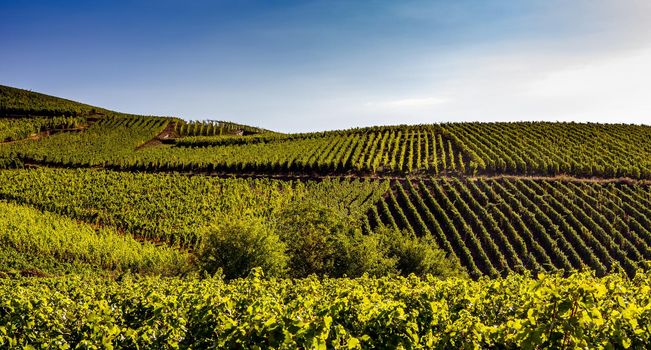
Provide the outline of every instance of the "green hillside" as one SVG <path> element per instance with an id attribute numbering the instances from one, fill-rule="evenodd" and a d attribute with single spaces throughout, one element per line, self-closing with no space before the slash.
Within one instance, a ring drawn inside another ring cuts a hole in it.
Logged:
<path id="1" fill-rule="evenodd" d="M 506 123 L 455 123 L 383 126 L 291 134 L 225 121 L 185 121 L 179 118 L 130 115 L 0 85 L 0 275 L 0 348 L 251 348 L 560 348 L 571 342 L 579 348 L 642 348 L 650 341 L 651 239 L 651 126 L 642 125 L 532 122 Z"/>
<path id="2" fill-rule="evenodd" d="M 490 176 L 499 175 L 556 176 L 565 175 L 580 178 L 618 178 L 651 179 L 651 126 L 559 123 L 484 123 L 378 127 L 309 134 L 281 134 L 229 124 L 206 124 L 202 127 L 213 133 L 223 132 L 222 136 L 180 136 L 185 125 L 200 125 L 173 119 L 131 116 L 105 118 L 91 125 L 84 134 L 62 133 L 35 143 L 23 142 L 0 149 L 0 155 L 7 157 L 11 155 L 24 162 L 47 162 L 59 165 L 86 166 L 102 163 L 108 168 L 147 171 L 184 171 L 232 174 L 251 173 L 303 175 L 414 176 Z M 135 147 L 158 137 L 163 144 L 156 147 Z M 245 130 L 258 130 L 245 136 L 234 135 Z M 24 121 L 24 129 L 33 130 L 28 121 Z M 83 149 L 96 149 L 93 153 L 79 151 Z M 124 152 L 115 148 L 124 146 Z M 498 140 L 494 135 L 502 135 Z"/>
<path id="3" fill-rule="evenodd" d="M 114 113 L 88 120 L 78 117 L 23 117 L 3 120 L 5 141 L 0 147 L 0 164 L 7 168 L 40 168 L 36 170 L 6 170 L 2 197 L 90 222 L 115 227 L 137 237 L 196 247 L 213 220 L 199 219 L 205 209 L 213 215 L 234 205 L 221 199 L 204 209 L 192 206 L 209 198 L 207 188 L 213 185 L 214 177 L 192 177 L 193 184 L 185 184 L 188 175 L 257 176 L 274 178 L 292 191 L 280 190 L 281 197 L 293 198 L 297 189 L 328 177 L 340 179 L 315 201 L 325 203 L 327 198 L 364 195 L 353 183 L 362 183 L 376 195 L 364 199 L 365 209 L 355 209 L 354 226 L 367 235 L 381 229 L 400 230 L 416 237 L 430 237 L 449 258 L 461 264 L 472 277 L 505 275 L 511 272 L 591 269 L 602 275 L 620 268 L 632 276 L 643 261 L 651 258 L 649 223 L 649 170 L 651 165 L 650 126 L 561 123 L 473 123 L 375 127 L 287 135 L 231 122 L 188 122 L 172 118 L 134 116 Z M 66 100 L 7 87 L 2 90 L 3 111 L 10 112 L 21 104 L 77 116 L 100 109 Z M 256 182 L 244 186 L 225 178 L 220 188 L 244 199 L 248 186 L 258 187 Z M 256 212 L 263 208 L 267 219 L 274 210 L 255 200 L 236 205 L 241 211 Z M 115 204 L 102 210 L 104 198 L 95 193 L 109 193 Z M 134 200 L 127 208 L 141 206 L 137 213 L 118 209 L 125 200 Z M 169 213 L 159 207 L 168 201 L 178 209 Z M 149 213 L 164 213 L 157 216 L 141 215 L 143 205 L 150 206 Z M 136 200 L 133 196 L 144 189 L 149 197 Z M 613 181 L 580 181 L 584 178 L 609 179 Z M 172 188 L 188 188 L 183 193 L 169 192 Z M 46 188 L 57 195 L 41 196 Z M 91 172 L 71 172 L 63 168 L 86 170 Z M 131 178 L 129 173 L 152 173 Z M 92 191 L 101 177 L 107 180 Z M 96 209 L 90 213 L 82 211 L 83 207 Z M 233 214 L 232 210 L 222 213 L 226 218 Z M 551 178 L 528 179 L 531 175 Z M 524 177 L 500 178 L 504 175 Z"/>
<path id="4" fill-rule="evenodd" d="M 61 98 L 21 89 L 0 85 L 0 116 L 86 116 L 100 114 L 107 114 L 112 112 L 105 109 Z"/>
<path id="5" fill-rule="evenodd" d="M 391 191 L 373 207 L 369 219 L 373 227 L 387 225 L 404 229 L 419 235 L 434 235 L 439 246 L 461 261 L 471 274 L 495 276 L 528 270 L 533 271 L 577 270 L 592 269 L 599 275 L 621 268 L 632 276 L 647 260 L 651 260 L 651 188 L 648 184 L 610 183 L 565 180 L 502 178 L 478 178 L 462 179 L 454 178 L 423 178 L 392 182 Z"/>
<path id="6" fill-rule="evenodd" d="M 150 274 L 176 274 L 187 269 L 187 254 L 168 247 L 158 246 L 148 242 L 138 242 L 131 236 L 119 234 L 116 230 L 108 227 L 97 228 L 60 215 L 41 211 L 11 203 L 0 202 L 0 241 L 4 250 L 0 255 L 1 266 L 6 269 L 16 269 L 14 257 L 15 253 L 35 261 L 46 260 L 64 262 L 73 266 L 83 264 L 98 268 L 115 271 L 131 271 Z"/>

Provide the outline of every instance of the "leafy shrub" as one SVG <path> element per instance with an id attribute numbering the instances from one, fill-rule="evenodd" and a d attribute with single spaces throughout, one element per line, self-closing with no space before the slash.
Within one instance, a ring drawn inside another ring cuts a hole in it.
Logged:
<path id="1" fill-rule="evenodd" d="M 358 230 L 352 230 L 342 234 L 337 234 L 335 243 L 334 267 L 330 274 L 333 276 L 342 276 L 357 277 L 367 274 L 371 276 L 381 276 L 392 275 L 397 273 L 396 267 L 397 259 L 388 255 L 387 246 L 375 235 L 364 235 Z"/>
<path id="2" fill-rule="evenodd" d="M 241 219 L 229 219 L 213 227 L 205 237 L 198 258 L 199 264 L 203 270 L 213 275 L 220 269 L 226 278 L 236 278 L 246 276 L 253 268 L 260 267 L 270 276 L 280 276 L 285 273 L 287 265 L 287 258 L 285 254 L 285 246 L 273 229 L 259 218 L 249 217 Z"/>
<path id="3" fill-rule="evenodd" d="M 378 228 L 375 234 L 380 243 L 387 251 L 389 256 L 397 261 L 395 267 L 399 274 L 404 275 L 415 274 L 420 276 L 429 275 L 444 277 L 449 277 L 453 276 L 460 277 L 467 275 L 465 271 L 458 261 L 450 259 L 442 249 L 440 249 L 432 237 L 428 235 L 421 237 L 417 237 L 412 233 L 406 230 L 400 231 L 382 226 Z"/>
<path id="4" fill-rule="evenodd" d="M 279 217 L 278 224 L 278 231 L 286 244 L 291 274 L 297 277 L 304 277 L 311 274 L 337 276 L 359 276 L 365 273 L 373 275 L 385 275 L 394 271 L 395 260 L 386 256 L 386 251 L 377 237 L 363 235 L 350 217 L 337 210 L 313 201 L 300 201 L 283 210 Z"/>
<path id="5" fill-rule="evenodd" d="M 313 201 L 301 201 L 290 206 L 281 213 L 278 223 L 278 231 L 287 245 L 291 275 L 298 277 L 304 277 L 313 274 L 338 277 L 343 276 L 355 277 L 367 274 L 374 276 L 401 274 L 431 275 L 444 277 L 453 276 L 465 276 L 465 272 L 457 261 L 450 260 L 429 235 L 421 238 L 409 233 L 382 227 L 374 233 L 367 235 L 362 234 L 350 217 L 337 210 Z"/>

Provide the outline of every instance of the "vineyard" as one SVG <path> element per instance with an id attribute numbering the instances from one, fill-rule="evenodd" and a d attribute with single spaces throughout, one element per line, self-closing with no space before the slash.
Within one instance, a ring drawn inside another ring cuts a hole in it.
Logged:
<path id="1" fill-rule="evenodd" d="M 388 176 L 420 175 L 431 176 L 491 176 L 495 175 L 556 176 L 651 179 L 651 126 L 560 123 L 471 123 L 378 127 L 300 134 L 281 134 L 258 128 L 227 122 L 186 122 L 170 118 L 144 117 L 113 114 L 93 123 L 83 133 L 58 135 L 38 142 L 23 142 L 13 146 L 0 148 L 0 157 L 21 162 L 80 167 L 100 165 L 108 169 L 135 171 L 172 171 L 233 174 L 247 173 Z M 34 132 L 77 125 L 78 121 L 67 119 L 31 118 L 0 123 L 0 135 L 9 140 L 19 140 Z M 155 147 L 138 147 L 157 137 L 169 125 L 176 136 Z"/>
<path id="2" fill-rule="evenodd" d="M 131 115 L 0 85 L 0 313 L 0 348 L 16 349 L 117 348 L 328 348 L 469 348 L 509 349 L 572 348 L 647 348 L 651 338 L 651 127 L 643 125 L 529 122 L 507 123 L 455 123 L 383 126 L 305 133 L 284 133 L 226 121 L 185 121 L 179 118 Z"/>
<path id="3" fill-rule="evenodd" d="M 176 123 L 175 130 L 179 135 L 184 137 L 191 136 L 211 136 L 234 135 L 245 135 L 268 134 L 275 134 L 274 132 L 265 129 L 224 121 L 196 121 L 192 122 Z"/>
<path id="4" fill-rule="evenodd" d="M 47 95 L 21 89 L 0 85 L 0 116 L 46 116 L 50 117 L 55 116 L 84 116 L 110 112 L 107 110 L 73 101 Z"/>
<path id="5" fill-rule="evenodd" d="M 60 131 L 78 128 L 84 121 L 82 118 L 66 117 L 41 118 L 17 119 L 0 119 L 0 140 L 5 142 L 21 140 L 44 131 Z"/>
<path id="6" fill-rule="evenodd" d="M 82 263 L 105 269 L 123 271 L 127 270 L 144 273 L 163 274 L 175 274 L 188 268 L 188 256 L 182 252 L 166 247 L 158 247 L 148 242 L 140 243 L 130 236 L 121 235 L 113 229 L 107 228 L 96 229 L 89 225 L 80 223 L 66 217 L 5 202 L 0 202 L 0 243 L 5 251 L 0 257 L 2 266 L 7 268 L 12 266 L 14 260 L 6 258 L 9 250 L 35 259 L 48 258 L 57 261 L 71 263 Z"/>
<path id="7" fill-rule="evenodd" d="M 480 165 L 481 172 L 507 174 L 550 175 L 569 174 L 580 177 L 601 177 L 610 178 L 625 177 L 651 179 L 651 126 L 612 124 L 598 124 L 529 122 L 531 123 L 462 123 L 442 125 L 472 156 Z"/>
<path id="8" fill-rule="evenodd" d="M 617 274 L 598 279 L 588 274 L 575 274 L 568 277 L 540 275 L 535 278 L 513 275 L 503 279 L 473 281 L 455 278 L 446 280 L 409 278 L 309 279 L 268 279 L 255 271 L 249 278 L 228 282 L 216 278 L 200 279 L 125 279 L 117 283 L 99 279 L 61 278 L 15 282 L 0 280 L 0 346 L 7 348 L 74 348 L 81 347 L 166 349 L 185 348 L 323 348 L 346 349 L 381 348 L 431 349 L 508 349 L 567 348 L 608 349 L 645 348 L 651 340 L 648 326 L 651 321 L 651 276 L 642 273 L 634 281 Z"/>
<path id="9" fill-rule="evenodd" d="M 351 217 L 361 217 L 387 191 L 388 183 L 355 180 L 351 181 L 328 180 L 319 182 L 293 182 L 265 179 L 223 179 L 211 177 L 191 177 L 175 174 L 144 174 L 81 169 L 73 170 L 43 168 L 31 170 L 6 170 L 0 172 L 0 198 L 68 216 L 91 223 L 115 226 L 135 236 L 155 240 L 163 240 L 172 244 L 197 245 L 203 232 L 212 224 L 232 215 L 250 215 L 260 217 L 270 217 L 293 202 L 303 200 L 317 201 Z"/>
<path id="10" fill-rule="evenodd" d="M 217 142 L 232 143 L 228 145 L 198 147 L 204 144 L 195 139 L 193 147 L 166 147 L 144 150 L 127 160 L 127 167 L 145 168 L 152 164 L 156 167 L 171 170 L 215 171 L 238 172 L 254 171 L 271 173 L 276 172 L 289 172 L 344 173 L 353 171 L 367 173 L 401 173 L 430 172 L 436 174 L 452 172 L 464 173 L 466 169 L 466 160 L 452 142 L 430 127 L 403 127 L 376 131 L 335 133 L 321 136 L 314 135 L 288 136 L 265 136 L 255 137 L 253 143 L 237 144 L 230 138 L 212 139 Z"/>
<path id="11" fill-rule="evenodd" d="M 593 269 L 599 276 L 621 268 L 632 276 L 640 266 L 639 262 L 651 259 L 651 186 L 638 184 L 522 179 L 483 179 L 433 178 L 392 181 L 329 180 L 318 182 L 242 179 L 225 179 L 167 174 L 147 174 L 86 170 L 39 169 L 0 171 L 0 181 L 6 184 L 0 191 L 0 197 L 80 219 L 92 223 L 102 223 L 118 227 L 138 237 L 167 241 L 173 244 L 196 245 L 210 224 L 239 212 L 267 218 L 272 217 L 290 203 L 308 198 L 345 212 L 347 216 L 359 218 L 364 232 L 371 232 L 382 225 L 408 231 L 418 236 L 432 236 L 451 258 L 460 261 L 472 276 L 498 276 L 513 272 Z"/>
<path id="12" fill-rule="evenodd" d="M 76 133 L 61 133 L 34 141 L 28 140 L 20 141 L 0 148 L 0 157 L 9 158 L 17 158 L 22 162 L 40 163 L 64 166 L 82 166 L 87 167 L 113 164 L 133 153 L 136 147 L 153 138 L 163 130 L 168 122 L 165 118 L 145 117 L 141 118 L 131 117 L 114 117 L 99 120 L 82 132 Z"/>
<path id="13" fill-rule="evenodd" d="M 651 260 L 651 186 L 613 183 L 500 178 L 496 179 L 423 178 L 392 182 L 390 193 L 369 211 L 369 221 L 373 227 L 383 225 L 404 229 L 419 235 L 432 235 L 450 256 L 460 260 L 472 276 L 485 275 L 494 276 L 525 271 L 543 271 L 592 269 L 600 275 L 621 268 L 632 276 L 637 270 L 641 261 Z"/>

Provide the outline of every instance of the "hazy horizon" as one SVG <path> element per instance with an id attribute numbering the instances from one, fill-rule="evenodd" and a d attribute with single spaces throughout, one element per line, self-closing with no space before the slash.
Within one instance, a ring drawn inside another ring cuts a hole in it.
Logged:
<path id="1" fill-rule="evenodd" d="M 0 42 L 6 53 L 0 57 L 0 84 L 39 92 L 119 111 L 140 114 L 177 116 L 187 119 L 210 119 L 227 120 L 284 132 L 318 131 L 377 125 L 475 121 L 561 121 L 651 124 L 651 3 L 637 0 L 521 1 L 342 1 L 195 1 L 190 4 L 176 0 L 154 1 L 143 0 L 131 2 L 103 1 L 93 2 L 69 1 L 53 4 L 43 1 L 0 2 Z"/>

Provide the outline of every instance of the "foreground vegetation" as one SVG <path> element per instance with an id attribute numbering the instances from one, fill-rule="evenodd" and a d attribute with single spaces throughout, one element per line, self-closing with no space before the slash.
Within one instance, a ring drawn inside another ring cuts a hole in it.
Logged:
<path id="1" fill-rule="evenodd" d="M 587 273 L 568 276 L 539 275 L 535 278 L 517 275 L 496 279 L 469 280 L 454 278 L 445 280 L 410 278 L 308 279 L 267 279 L 256 270 L 247 278 L 224 282 L 221 278 L 198 279 L 124 278 L 119 282 L 97 279 L 61 278 L 34 280 L 0 281 L 0 347 L 21 348 L 28 345 L 43 349 L 76 348 L 139 348 L 154 349 L 193 348 L 339 348 L 346 349 L 369 348 L 479 348 L 496 349 L 575 348 L 608 349 L 645 348 L 651 341 L 651 275 L 643 272 L 633 279 L 616 274 L 599 279 Z"/>

